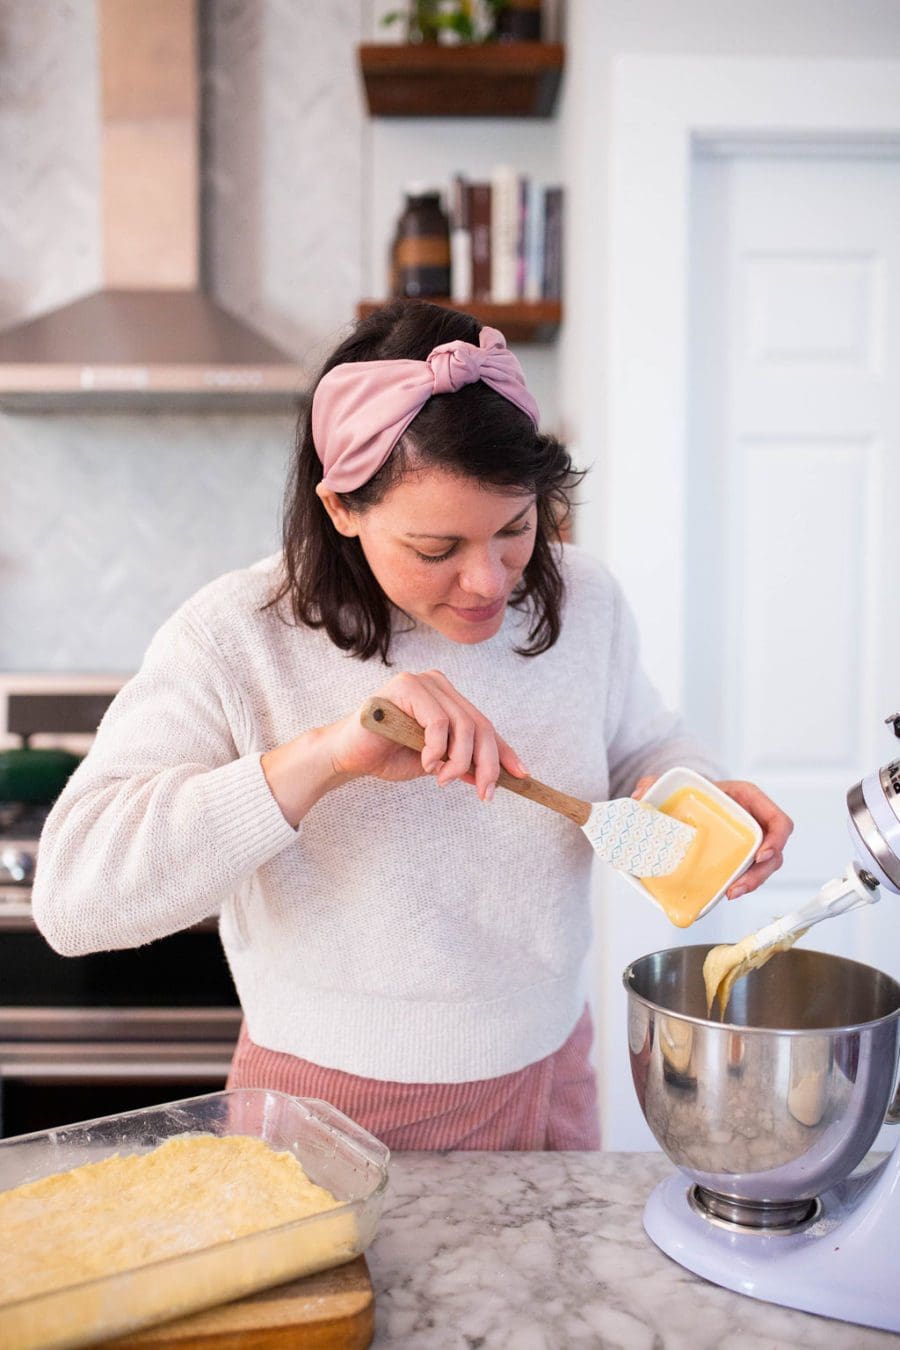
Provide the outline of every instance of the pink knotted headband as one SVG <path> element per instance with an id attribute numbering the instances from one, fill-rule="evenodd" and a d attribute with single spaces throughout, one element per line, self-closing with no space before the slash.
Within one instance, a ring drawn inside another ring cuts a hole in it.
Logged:
<path id="1" fill-rule="evenodd" d="M 320 381 L 312 401 L 312 428 L 314 443 L 324 469 L 322 485 L 337 492 L 349 492 L 365 484 L 382 467 L 405 430 L 432 395 L 454 392 L 479 379 L 525 412 L 537 428 L 540 411 L 525 384 L 522 368 L 497 329 L 482 327 L 478 347 L 459 339 L 435 347 L 426 360 L 404 359 L 344 363 L 333 368 Z"/>

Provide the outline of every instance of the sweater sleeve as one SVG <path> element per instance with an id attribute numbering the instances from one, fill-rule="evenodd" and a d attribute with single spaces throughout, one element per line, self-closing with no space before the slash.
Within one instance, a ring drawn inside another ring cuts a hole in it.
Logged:
<path id="1" fill-rule="evenodd" d="M 614 582 L 613 625 L 609 698 L 607 709 L 607 736 L 610 798 L 629 795 L 641 777 L 659 775 L 670 768 L 681 765 L 692 768 L 712 779 L 723 777 L 722 769 L 688 732 L 680 716 L 667 708 L 640 663 L 639 638 L 635 619 L 618 584 Z"/>
<path id="2" fill-rule="evenodd" d="M 259 752 L 238 754 L 234 729 L 247 726 L 238 694 L 216 657 L 181 613 L 169 621 L 154 638 L 140 671 L 122 690 L 107 711 L 90 751 L 53 807 L 42 834 L 32 900 L 35 921 L 52 948 L 66 955 L 137 946 L 187 927 L 218 911 L 224 899 L 298 835 L 285 820 L 264 778 Z"/>

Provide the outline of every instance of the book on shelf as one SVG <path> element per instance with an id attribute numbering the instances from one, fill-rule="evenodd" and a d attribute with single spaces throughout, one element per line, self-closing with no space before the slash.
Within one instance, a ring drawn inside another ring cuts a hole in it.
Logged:
<path id="1" fill-rule="evenodd" d="M 470 199 L 465 180 L 462 175 L 456 174 L 451 184 L 449 217 L 450 221 L 451 285 L 451 299 L 457 302 L 471 300 L 473 293 L 473 274 L 472 235 L 470 215 Z"/>
<path id="2" fill-rule="evenodd" d="M 491 296 L 491 259 L 492 201 L 491 184 L 487 182 L 471 182 L 467 187 L 469 202 L 469 216 L 472 239 L 472 285 L 470 298 L 476 300 L 489 300 Z"/>
<path id="3" fill-rule="evenodd" d="M 513 168 L 504 165 L 494 168 L 491 177 L 490 291 L 490 299 L 496 303 L 510 303 L 516 300 L 519 240 L 519 176 Z"/>
<path id="4" fill-rule="evenodd" d="M 557 185 L 543 185 L 505 165 L 494 168 L 489 181 L 470 181 L 461 174 L 454 175 L 450 196 L 451 244 L 451 297 L 457 304 L 470 300 L 498 303 L 537 302 L 562 298 L 562 265 L 563 189 Z"/>
<path id="5" fill-rule="evenodd" d="M 549 187 L 545 195 L 544 224 L 545 233 L 543 255 L 543 298 L 548 299 L 560 299 L 562 292 L 562 227 L 563 191 L 561 187 Z"/>
<path id="6" fill-rule="evenodd" d="M 533 303 L 543 299 L 543 288 L 545 224 L 545 207 L 546 187 L 526 178 L 525 186 L 523 260 L 523 299 Z"/>

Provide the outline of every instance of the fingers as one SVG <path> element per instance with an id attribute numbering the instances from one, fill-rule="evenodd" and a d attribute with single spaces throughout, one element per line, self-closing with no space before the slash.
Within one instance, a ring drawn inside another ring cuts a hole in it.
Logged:
<path id="1" fill-rule="evenodd" d="M 736 899 L 756 889 L 782 866 L 783 859 L 781 854 L 776 854 L 764 863 L 751 865 L 728 890 L 726 894 L 729 899 Z"/>
<path id="2" fill-rule="evenodd" d="M 499 748 L 496 735 L 489 723 L 476 722 L 475 727 L 472 762 L 475 767 L 475 783 L 479 797 L 487 803 L 493 799 L 500 766 Z"/>
<path id="3" fill-rule="evenodd" d="M 756 819 L 763 829 L 763 837 L 757 850 L 753 865 L 737 879 L 726 893 L 731 900 L 756 889 L 781 867 L 783 862 L 783 850 L 794 828 L 792 820 L 759 788 L 754 784 L 742 781 L 719 782 L 718 786 L 747 810 Z"/>
<path id="4" fill-rule="evenodd" d="M 521 778 L 528 778 L 528 771 L 517 754 L 505 740 L 495 733 L 495 740 L 499 755 L 499 767 L 514 777 Z M 481 794 L 483 800 L 488 801 L 492 800 L 496 783 L 496 775 L 489 775 L 487 788 Z M 462 780 L 473 785 L 478 785 L 475 775 L 470 772 L 463 775 Z"/>
<path id="5" fill-rule="evenodd" d="M 656 776 L 643 776 L 637 782 L 631 795 L 633 799 L 640 799 L 652 785 L 656 780 Z"/>
<path id="6" fill-rule="evenodd" d="M 518 776 L 527 776 L 527 772 L 513 751 L 497 734 L 489 720 L 454 687 L 440 671 L 426 672 L 424 678 L 432 682 L 441 696 L 448 700 L 451 711 L 450 750 L 447 765 L 438 773 L 438 782 L 442 787 L 455 779 L 473 779 L 470 770 L 474 770 L 474 783 L 482 801 L 490 801 L 493 797 L 501 762 Z"/>
<path id="7" fill-rule="evenodd" d="M 497 741 L 499 749 L 501 766 L 515 777 L 525 778 L 529 776 L 528 771 L 517 754 L 507 742 L 498 736 Z"/>
<path id="8" fill-rule="evenodd" d="M 462 778 L 470 769 L 473 763 L 476 740 L 476 723 L 468 714 L 461 714 L 453 708 L 450 715 L 450 725 L 445 762 L 436 770 L 436 780 L 440 786 L 445 786 L 454 780 Z M 483 772 L 479 784 L 478 766 L 476 763 L 476 782 L 480 795 L 485 781 Z M 481 753 L 483 758 L 485 753 L 482 745 Z"/>
<path id="9" fill-rule="evenodd" d="M 380 692 L 394 701 L 423 727 L 425 744 L 421 754 L 422 771 L 433 774 L 442 787 L 456 780 L 473 782 L 482 801 L 492 800 L 501 763 L 516 776 L 527 776 L 527 771 L 512 749 L 498 736 L 489 720 L 456 690 L 440 671 L 429 671 L 422 674 L 405 673 L 394 678 Z"/>
<path id="10" fill-rule="evenodd" d="M 451 729 L 450 715 L 444 704 L 425 683 L 415 677 L 404 674 L 391 680 L 379 693 L 391 700 L 418 723 L 424 733 L 424 744 L 420 756 L 423 772 L 434 773 L 447 756 Z"/>

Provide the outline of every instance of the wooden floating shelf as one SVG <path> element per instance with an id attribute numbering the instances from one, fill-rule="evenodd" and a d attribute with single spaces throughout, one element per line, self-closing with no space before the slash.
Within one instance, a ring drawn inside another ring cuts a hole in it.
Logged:
<path id="1" fill-rule="evenodd" d="M 423 297 L 429 303 L 458 309 L 470 314 L 483 324 L 499 329 L 510 343 L 551 343 L 557 335 L 562 316 L 562 307 L 559 301 L 496 303 L 481 301 L 462 302 L 440 297 Z M 383 300 L 363 300 L 357 304 L 357 318 L 364 318 L 389 301 Z"/>
<path id="2" fill-rule="evenodd" d="M 564 47 L 559 43 L 521 42 L 445 45 L 434 43 L 404 44 L 364 44 L 359 47 L 359 59 L 370 113 L 375 116 L 414 117 L 549 117 L 553 112 L 564 66 Z"/>

